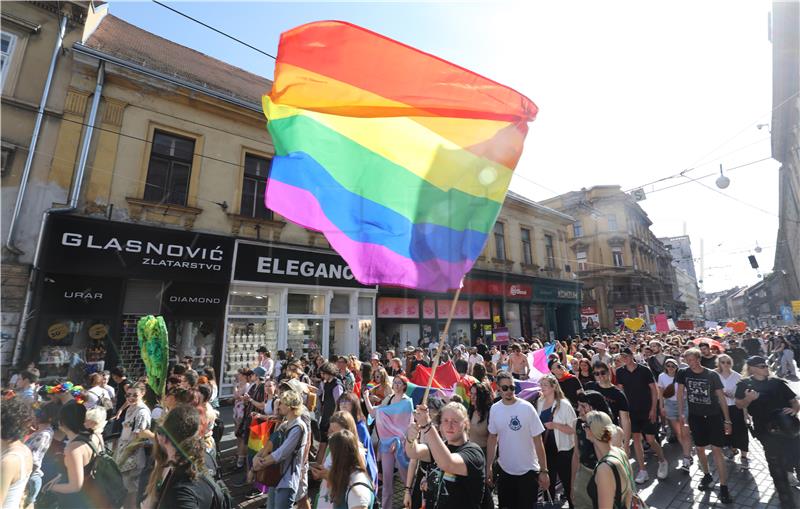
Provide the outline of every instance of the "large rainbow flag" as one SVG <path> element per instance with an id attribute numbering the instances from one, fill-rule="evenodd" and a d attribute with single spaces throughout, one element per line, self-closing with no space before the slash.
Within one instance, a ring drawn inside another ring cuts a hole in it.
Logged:
<path id="1" fill-rule="evenodd" d="M 265 197 L 267 207 L 295 223 L 323 233 L 333 248 L 347 261 L 355 277 L 363 284 L 388 284 L 435 291 L 457 288 L 463 275 L 470 270 L 496 220 L 522 149 L 528 123 L 534 119 L 538 110 L 535 104 L 520 93 L 458 66 L 355 25 L 338 21 L 320 21 L 298 27 L 281 34 L 273 89 L 262 101 L 276 152 Z"/>

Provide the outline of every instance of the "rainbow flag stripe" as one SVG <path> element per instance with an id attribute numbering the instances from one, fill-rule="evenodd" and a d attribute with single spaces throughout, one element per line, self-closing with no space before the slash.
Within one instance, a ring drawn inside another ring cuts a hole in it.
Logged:
<path id="1" fill-rule="evenodd" d="M 265 196 L 266 206 L 293 222 L 323 233 L 333 248 L 347 261 L 360 283 L 397 285 L 439 292 L 456 287 L 478 257 L 498 215 L 527 133 L 527 123 L 535 118 L 537 105 L 516 91 L 450 63 L 360 27 L 340 21 L 322 21 L 301 26 L 281 34 L 273 89 L 262 101 L 276 150 Z"/>

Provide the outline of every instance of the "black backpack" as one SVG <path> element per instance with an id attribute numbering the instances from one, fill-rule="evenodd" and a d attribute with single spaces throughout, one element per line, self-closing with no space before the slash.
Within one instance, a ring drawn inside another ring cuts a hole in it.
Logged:
<path id="1" fill-rule="evenodd" d="M 207 482 L 212 489 L 214 495 L 211 509 L 232 509 L 235 507 L 232 500 L 229 490 L 222 479 L 215 479 L 209 474 L 207 473 L 203 475 L 203 479 Z"/>
<path id="2" fill-rule="evenodd" d="M 77 439 L 89 445 L 93 453 L 93 464 L 89 476 L 91 480 L 96 486 L 99 492 L 104 495 L 109 507 L 118 508 L 124 504 L 127 493 L 119 467 L 111 455 L 104 449 L 98 450 L 92 442 L 90 438 L 79 435 Z"/>

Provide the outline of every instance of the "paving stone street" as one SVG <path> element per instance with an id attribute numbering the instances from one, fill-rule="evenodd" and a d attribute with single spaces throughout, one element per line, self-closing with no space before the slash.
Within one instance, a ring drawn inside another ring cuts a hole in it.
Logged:
<path id="1" fill-rule="evenodd" d="M 640 487 L 640 493 L 652 509 L 681 509 L 719 507 L 735 509 L 753 508 L 778 509 L 779 505 L 767 467 L 760 443 L 751 437 L 749 469 L 742 469 L 737 458 L 733 461 L 725 460 L 729 470 L 729 487 L 734 503 L 727 506 L 718 501 L 718 482 L 709 492 L 696 489 L 703 475 L 695 461 L 688 475 L 674 468 L 681 457 L 678 444 L 665 444 L 664 449 L 670 463 L 670 473 L 667 479 L 662 481 L 656 480 L 657 463 L 653 455 L 647 455 L 648 467 L 650 481 Z M 238 508 L 264 507 L 265 503 L 265 496 L 247 497 L 248 487 L 236 488 L 232 487 L 231 490 Z M 222 446 L 223 452 L 223 469 L 229 472 L 235 461 L 235 455 L 233 450 L 234 438 L 232 424 L 227 424 Z M 242 473 L 226 474 L 226 481 L 230 487 L 242 481 Z M 396 483 L 394 509 L 402 507 L 402 486 Z M 223 417 L 226 423 L 231 423 L 231 407 L 223 407 Z M 711 469 L 717 483 L 718 478 L 711 459 Z M 800 383 L 793 383 L 793 389 L 800 391 Z M 796 498 L 800 501 L 800 491 L 796 491 Z"/>

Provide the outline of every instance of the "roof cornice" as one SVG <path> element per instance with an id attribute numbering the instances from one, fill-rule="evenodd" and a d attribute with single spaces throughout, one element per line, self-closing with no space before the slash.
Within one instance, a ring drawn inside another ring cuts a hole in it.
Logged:
<path id="1" fill-rule="evenodd" d="M 255 112 L 262 113 L 262 108 L 260 104 L 250 102 L 227 94 L 203 87 L 199 85 L 146 67 L 141 65 L 89 47 L 79 43 L 75 43 L 72 48 L 76 53 L 85 55 L 138 73 L 182 87 Z"/>

